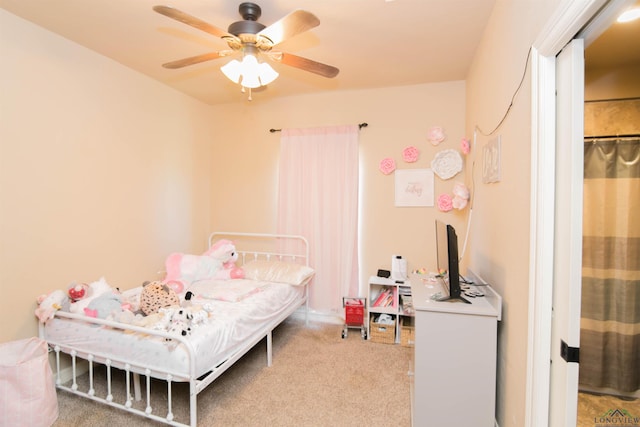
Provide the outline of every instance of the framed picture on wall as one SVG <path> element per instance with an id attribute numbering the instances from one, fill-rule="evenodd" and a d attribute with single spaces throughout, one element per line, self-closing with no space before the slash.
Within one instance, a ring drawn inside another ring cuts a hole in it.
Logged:
<path id="1" fill-rule="evenodd" d="M 395 207 L 434 207 L 434 172 L 430 169 L 403 169 L 395 171 Z"/>

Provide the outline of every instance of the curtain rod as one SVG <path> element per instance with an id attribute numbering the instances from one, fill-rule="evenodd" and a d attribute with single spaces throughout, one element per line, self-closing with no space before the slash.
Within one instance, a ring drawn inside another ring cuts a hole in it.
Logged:
<path id="1" fill-rule="evenodd" d="M 609 102 L 618 102 L 631 101 L 635 101 L 640 100 L 640 97 L 631 97 L 629 98 L 614 98 L 606 99 L 586 100 L 584 101 L 586 105 L 586 103 L 590 103 Z"/>
<path id="2" fill-rule="evenodd" d="M 361 129 L 368 126 L 368 123 L 364 122 L 359 124 L 358 125 L 359 129 Z M 281 129 L 277 129 L 271 128 L 269 131 L 272 133 L 279 132 L 283 130 Z"/>
<path id="3" fill-rule="evenodd" d="M 588 136 L 584 136 L 584 139 L 590 139 L 588 140 L 597 139 L 612 139 L 633 138 L 640 138 L 640 134 L 621 134 L 617 135 L 604 135 Z"/>

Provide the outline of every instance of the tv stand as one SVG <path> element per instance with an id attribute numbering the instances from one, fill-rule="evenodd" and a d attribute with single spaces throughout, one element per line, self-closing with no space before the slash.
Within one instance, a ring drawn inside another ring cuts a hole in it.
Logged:
<path id="1" fill-rule="evenodd" d="M 436 301 L 441 302 L 462 302 L 468 304 L 473 304 L 468 300 L 466 299 L 461 296 L 457 297 L 452 297 L 446 296 L 448 297 L 441 297 L 436 299 Z"/>
<path id="2" fill-rule="evenodd" d="M 501 297 L 489 286 L 483 286 L 484 297 L 469 298 L 468 303 L 445 304 L 431 298 L 438 292 L 442 291 L 441 286 L 415 274 L 411 279 L 411 288 L 415 313 L 415 338 L 411 380 L 412 425 L 417 426 L 464 427 L 495 427 L 495 416 L 497 353 L 497 322 L 501 320 Z M 460 301 L 454 298 L 445 301 Z M 480 279 L 475 283 L 484 283 Z"/>

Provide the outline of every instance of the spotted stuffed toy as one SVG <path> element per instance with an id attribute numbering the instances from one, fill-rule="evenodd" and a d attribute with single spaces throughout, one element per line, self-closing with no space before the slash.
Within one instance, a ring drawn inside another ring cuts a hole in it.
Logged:
<path id="1" fill-rule="evenodd" d="M 172 306 L 179 306 L 180 302 L 179 298 L 175 291 L 166 285 L 158 281 L 154 281 L 152 282 L 145 282 L 140 296 L 140 310 L 146 315 L 150 315 L 158 312 L 162 308 Z"/>
<path id="2" fill-rule="evenodd" d="M 191 327 L 193 316 L 189 310 L 181 308 L 174 311 L 171 316 L 169 326 L 167 331 L 172 334 L 186 336 L 191 334 Z"/>

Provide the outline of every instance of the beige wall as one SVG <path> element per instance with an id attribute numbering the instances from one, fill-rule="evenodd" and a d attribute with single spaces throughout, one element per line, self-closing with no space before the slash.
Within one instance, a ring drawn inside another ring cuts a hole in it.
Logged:
<path id="1" fill-rule="evenodd" d="M 280 134 L 268 132 L 270 128 L 300 128 L 313 126 L 368 123 L 360 132 L 361 218 L 361 281 L 363 285 L 380 268 L 390 269 L 392 254 L 402 254 L 407 260 L 409 269 L 424 267 L 435 270 L 434 219 L 438 218 L 450 222 L 463 234 L 467 210 L 443 213 L 432 207 L 394 207 L 394 176 L 380 173 L 377 165 L 385 156 L 394 158 L 399 169 L 430 168 L 430 162 L 438 151 L 449 148 L 459 149 L 460 140 L 464 137 L 465 82 L 458 81 L 421 85 L 290 97 L 263 103 L 258 92 L 250 104 L 228 105 L 214 108 L 214 116 L 224 123 L 237 125 L 218 126 L 217 137 L 229 143 L 216 145 L 213 155 L 212 182 L 228 182 L 223 186 L 213 186 L 214 204 L 219 203 L 225 208 L 211 210 L 212 228 L 276 231 L 277 171 Z M 427 141 L 427 131 L 434 125 L 443 126 L 448 138 L 436 148 Z M 455 182 L 465 182 L 463 173 L 445 182 L 436 177 L 435 195 L 445 192 L 450 193 Z M 416 163 L 405 163 L 401 156 L 403 148 L 415 145 L 422 152 Z"/>
<path id="2" fill-rule="evenodd" d="M 3 245 L 1 279 L 3 289 L 17 283 L 28 286 L 5 301 L 4 322 L 16 326 L 2 331 L 1 341 L 35 334 L 36 323 L 32 314 L 37 294 L 65 287 L 71 280 L 92 281 L 104 275 L 111 284 L 125 289 L 157 276 L 166 255 L 172 250 L 198 252 L 204 249 L 206 233 L 210 230 L 275 231 L 279 133 L 269 133 L 271 127 L 301 127 L 366 122 L 370 125 L 361 131 L 362 223 L 363 231 L 362 282 L 379 268 L 390 268 L 391 254 L 403 254 L 411 267 L 435 268 L 434 219 L 438 217 L 453 223 L 463 234 L 466 212 L 439 213 L 436 208 L 394 208 L 394 179 L 379 172 L 378 163 L 383 157 L 393 157 L 400 168 L 428 168 L 436 151 L 457 147 L 464 134 L 465 83 L 460 81 L 415 86 L 293 97 L 262 103 L 257 92 L 254 101 L 208 108 L 91 52 L 2 11 L 3 28 L 22 43 L 3 43 L 2 54 L 12 66 L 2 70 L 3 114 L 1 188 Z M 436 148 L 427 142 L 427 129 L 436 125 L 444 127 L 448 138 Z M 402 148 L 413 144 L 422 151 L 418 162 L 410 164 L 401 161 Z M 446 182 L 436 178 L 435 194 L 450 192 L 455 181 L 464 181 L 464 173 Z"/>
<path id="3" fill-rule="evenodd" d="M 0 10 L 1 54 L 3 65 L 0 70 L 0 286 L 3 295 L 0 313 L 0 343 L 37 334 L 37 325 L 33 313 L 36 297 L 42 293 L 65 288 L 72 281 L 93 281 L 104 275 L 111 285 L 126 289 L 155 278 L 170 250 L 203 250 L 209 218 L 208 144 L 212 138 L 209 108 L 118 64 Z"/>
<path id="4" fill-rule="evenodd" d="M 585 79 L 585 101 L 634 98 L 640 97 L 640 65 L 636 64 L 629 65 L 611 68 L 608 67 L 594 68 L 586 70 Z"/>
<path id="5" fill-rule="evenodd" d="M 109 61 L 0 11 L 3 40 L 13 40 L 0 46 L 4 64 L 0 72 L 2 120 L 0 127 L 0 284 L 4 293 L 0 342 L 33 334 L 36 324 L 32 314 L 35 296 L 75 280 L 92 280 L 103 274 L 117 286 L 128 287 L 150 277 L 171 250 L 200 251 L 209 228 L 260 231 L 275 230 L 275 193 L 279 134 L 268 133 L 268 128 L 297 127 L 367 122 L 369 127 L 361 131 L 363 234 L 363 279 L 380 267 L 389 267 L 391 253 L 405 254 L 411 267 L 433 267 L 433 220 L 437 217 L 451 221 L 464 234 L 468 212 L 441 214 L 434 208 L 393 208 L 393 179 L 377 172 L 377 164 L 382 157 L 393 156 L 401 167 L 427 167 L 437 149 L 426 145 L 426 130 L 432 125 L 444 126 L 450 138 L 439 148 L 456 148 L 461 136 L 471 137 L 477 125 L 486 132 L 494 128 L 505 113 L 523 73 L 527 51 L 561 0 L 497 0 L 491 22 L 481 42 L 467 81 L 295 97 L 262 104 L 256 92 L 254 102 L 208 108 Z M 460 179 L 475 186 L 475 202 L 469 246 L 464 261 L 495 286 L 504 298 L 503 320 L 499 327 L 498 394 L 497 418 L 501 427 L 525 425 L 525 395 L 527 366 L 531 101 L 530 70 L 508 116 L 498 133 L 502 138 L 502 182 L 483 185 L 481 147 L 491 138 L 479 135 Z M 424 150 L 418 164 L 406 165 L 400 159 L 400 151 L 410 143 Z M 436 195 L 449 190 L 454 180 L 437 182 Z"/>
<path id="6" fill-rule="evenodd" d="M 503 297 L 503 319 L 499 325 L 497 421 L 501 427 L 517 427 L 526 425 L 526 393 L 529 287 L 529 258 L 531 131 L 531 67 L 526 61 L 528 51 L 561 0 L 534 1 L 516 0 L 497 0 L 491 19 L 479 46 L 467 79 L 466 122 L 467 132 L 471 133 L 476 126 L 489 134 L 505 115 L 525 70 L 524 81 L 504 122 L 491 137 L 479 134 L 474 152 L 477 156 L 474 177 L 476 191 L 469 245 L 469 266 L 494 286 Z M 498 183 L 482 184 L 482 148 L 490 139 L 501 136 L 502 160 L 502 180 Z"/>

